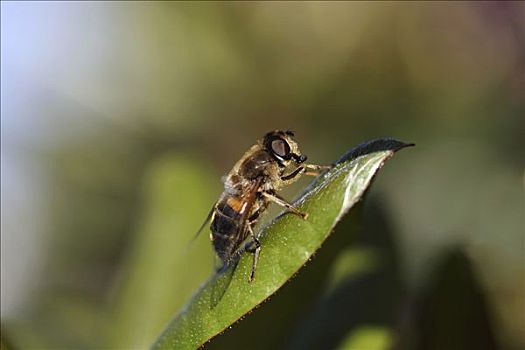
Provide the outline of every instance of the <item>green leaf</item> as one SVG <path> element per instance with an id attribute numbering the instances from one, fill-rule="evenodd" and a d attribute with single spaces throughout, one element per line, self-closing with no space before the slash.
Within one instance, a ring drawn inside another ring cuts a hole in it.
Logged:
<path id="1" fill-rule="evenodd" d="M 219 284 L 224 283 L 224 276 L 212 276 L 185 307 L 171 322 L 153 345 L 153 349 L 192 349 L 197 348 L 244 316 L 264 301 L 290 280 L 321 246 L 344 215 L 361 199 L 376 173 L 389 158 L 398 150 L 411 145 L 392 139 L 382 139 L 363 144 L 348 152 L 339 160 L 331 170 L 313 181 L 295 203 L 297 207 L 309 214 L 307 221 L 303 220 L 294 215 L 283 213 L 260 231 L 261 253 L 254 281 L 249 284 L 248 279 L 253 258 L 250 254 L 243 254 L 227 288 L 216 306 L 211 302 L 214 291 L 221 288 Z"/>

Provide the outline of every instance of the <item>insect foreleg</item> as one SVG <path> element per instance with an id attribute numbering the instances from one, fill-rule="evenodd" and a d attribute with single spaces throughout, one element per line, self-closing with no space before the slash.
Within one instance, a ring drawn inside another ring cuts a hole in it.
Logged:
<path id="1" fill-rule="evenodd" d="M 304 175 L 311 176 L 318 176 L 323 170 L 327 170 L 332 168 L 332 166 L 328 165 L 322 165 L 308 164 L 304 164 L 301 166 L 305 168 L 305 169 L 303 173 Z"/>
<path id="2" fill-rule="evenodd" d="M 276 194 L 272 194 L 267 192 L 262 192 L 263 196 L 264 196 L 271 201 L 286 208 L 292 213 L 299 216 L 304 219 L 306 220 L 308 216 L 308 214 L 304 212 L 301 211 Z"/>
<path id="3" fill-rule="evenodd" d="M 333 166 L 318 165 L 312 164 L 302 164 L 301 166 L 297 167 L 294 171 L 287 175 L 281 177 L 282 182 L 287 185 L 292 183 L 298 180 L 301 175 L 313 176 L 317 176 L 324 170 L 331 169 Z"/>
<path id="4" fill-rule="evenodd" d="M 287 175 L 282 176 L 281 179 L 282 180 L 284 184 L 290 184 L 296 181 L 301 174 L 305 171 L 305 167 L 303 166 L 297 167 L 294 171 Z"/>

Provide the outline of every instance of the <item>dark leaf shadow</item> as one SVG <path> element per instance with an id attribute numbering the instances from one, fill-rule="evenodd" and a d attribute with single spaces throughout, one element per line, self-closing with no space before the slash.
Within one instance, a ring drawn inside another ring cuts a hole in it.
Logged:
<path id="1" fill-rule="evenodd" d="M 400 333 L 400 340 L 395 349 L 433 350 L 444 349 L 454 350 L 466 349 L 489 350 L 498 349 L 493 326 L 493 319 L 485 293 L 478 279 L 468 256 L 460 245 L 449 248 L 442 252 L 429 273 L 426 283 L 409 304 L 408 313 Z"/>

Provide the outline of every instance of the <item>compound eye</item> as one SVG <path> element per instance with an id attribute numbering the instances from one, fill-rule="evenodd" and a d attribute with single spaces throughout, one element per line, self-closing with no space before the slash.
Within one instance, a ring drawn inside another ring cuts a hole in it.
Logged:
<path id="1" fill-rule="evenodd" d="M 290 148 L 287 142 L 282 139 L 278 138 L 279 139 L 274 139 L 271 143 L 271 147 L 273 152 L 278 156 L 282 158 L 286 158 L 289 156 L 290 152 Z"/>

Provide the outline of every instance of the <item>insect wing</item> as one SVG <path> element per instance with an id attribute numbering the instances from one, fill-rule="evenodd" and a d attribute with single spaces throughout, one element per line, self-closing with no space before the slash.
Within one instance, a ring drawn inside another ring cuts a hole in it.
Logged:
<path id="1" fill-rule="evenodd" d="M 236 233 L 236 240 L 239 245 L 247 238 L 247 226 L 248 220 L 252 210 L 254 204 L 257 197 L 257 193 L 261 185 L 262 180 L 258 179 L 260 180 L 255 181 L 246 192 L 246 196 L 245 203 L 241 216 L 238 229 Z M 239 252 L 237 255 L 243 252 Z"/>
<path id="2" fill-rule="evenodd" d="M 193 237 L 190 242 L 190 244 L 194 242 L 207 225 L 209 224 L 213 217 L 215 211 L 216 205 L 217 204 L 214 204 L 207 215 L 206 219 L 204 221 L 196 233 Z"/>
<path id="3" fill-rule="evenodd" d="M 216 273 L 214 279 L 214 283 L 212 287 L 210 299 L 210 309 L 213 309 L 220 301 L 224 295 L 230 284 L 238 263 L 238 259 L 233 260 L 228 264 L 224 264 Z"/>
<path id="4" fill-rule="evenodd" d="M 217 271 L 211 293 L 210 308 L 213 309 L 220 301 L 226 292 L 231 282 L 234 273 L 238 264 L 240 256 L 245 250 L 244 245 L 234 253 L 230 260 L 219 269 Z M 262 182 L 261 180 L 257 180 L 246 192 L 246 200 L 242 210 L 239 226 L 235 236 L 235 238 L 239 245 L 247 238 L 247 225 L 248 219 L 256 199 L 256 196 Z"/>

